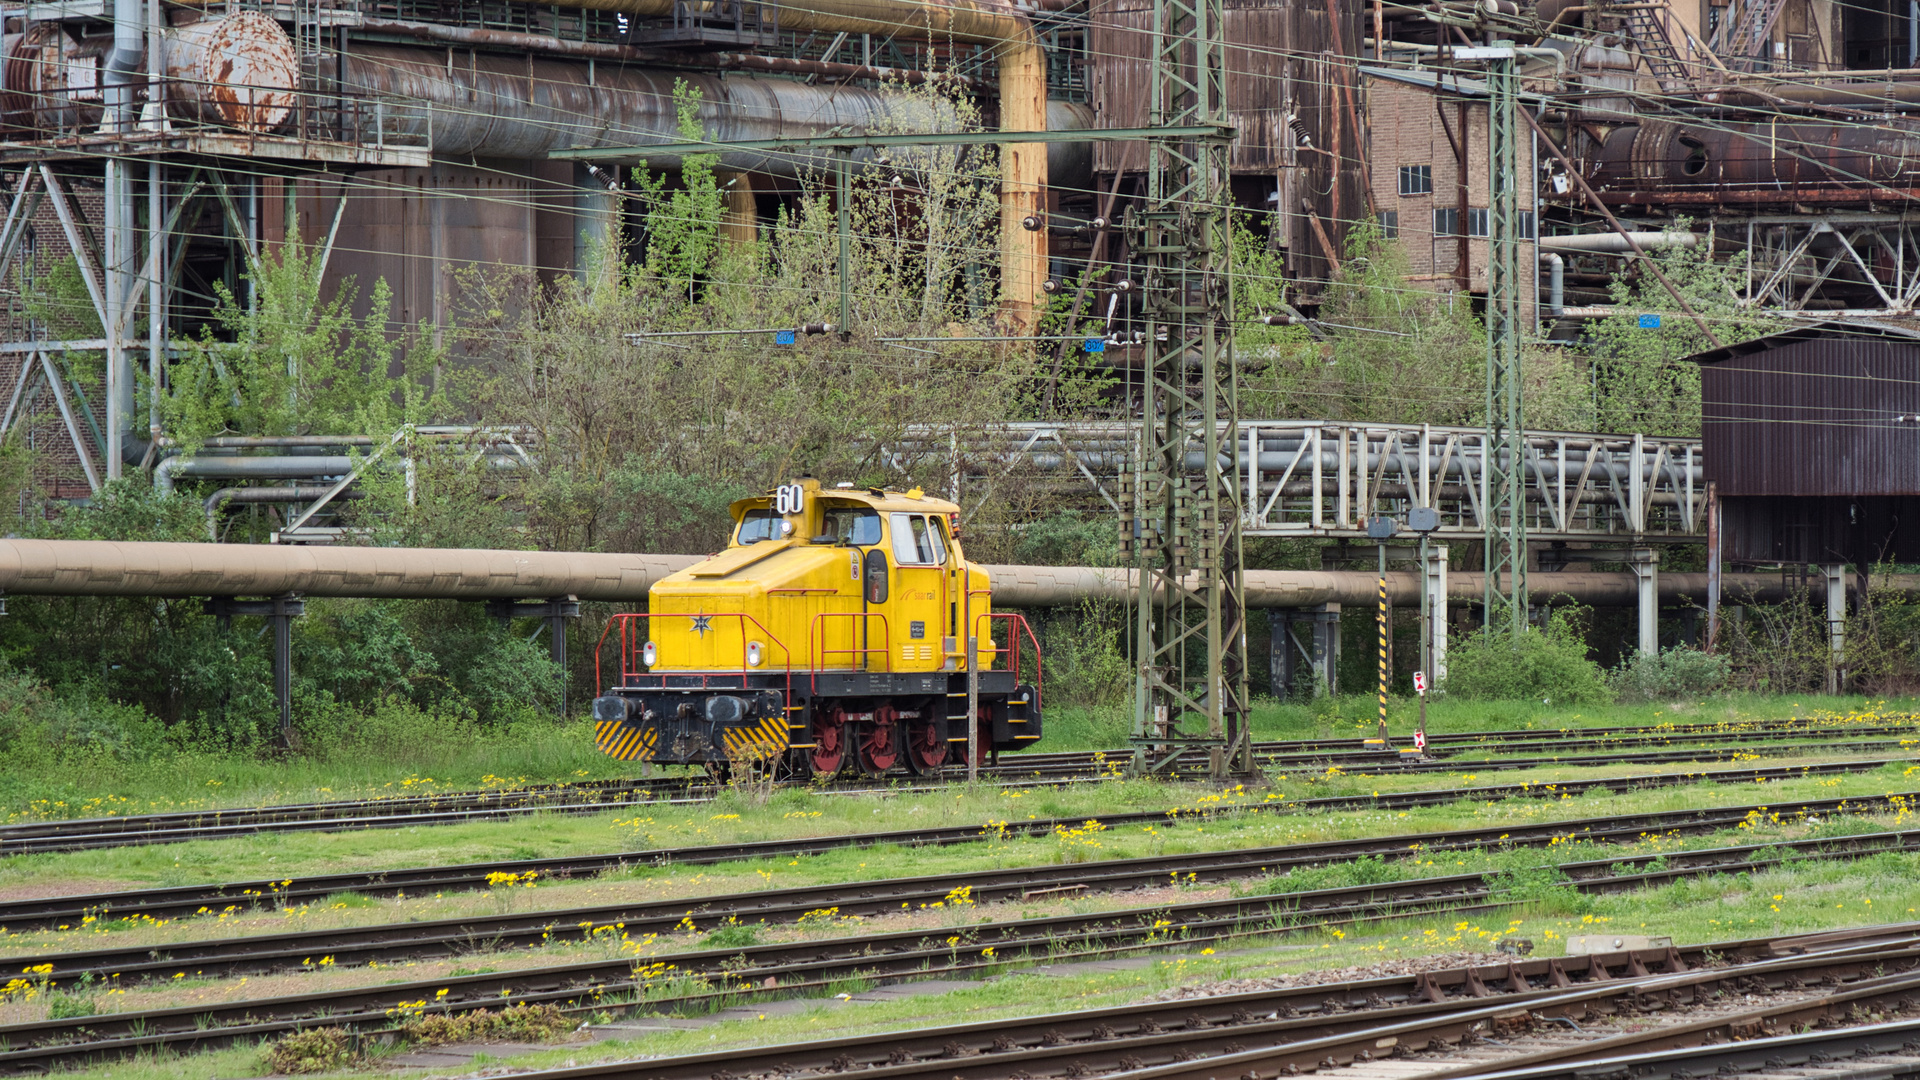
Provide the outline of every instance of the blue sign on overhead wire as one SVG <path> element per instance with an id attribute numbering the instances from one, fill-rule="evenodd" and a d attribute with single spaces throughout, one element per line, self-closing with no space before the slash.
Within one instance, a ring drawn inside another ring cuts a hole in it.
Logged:
<path id="1" fill-rule="evenodd" d="M 1644 329 L 1657 329 L 1661 328 L 1661 316 L 1656 313 L 1648 313 L 1639 315 L 1638 320 L 1638 327 Z"/>
<path id="2" fill-rule="evenodd" d="M 775 344 L 780 345 L 791 345 L 796 344 L 797 338 L 797 332 L 793 330 L 780 330 L 775 332 Z"/>
<path id="3" fill-rule="evenodd" d="M 1103 338 L 1095 337 L 1088 337 L 1084 343 L 1084 351 L 1087 353 L 1104 353 L 1107 344 Z"/>

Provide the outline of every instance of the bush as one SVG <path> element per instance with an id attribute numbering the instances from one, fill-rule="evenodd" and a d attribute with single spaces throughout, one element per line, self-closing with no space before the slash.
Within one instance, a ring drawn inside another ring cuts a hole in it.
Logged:
<path id="1" fill-rule="evenodd" d="M 1476 636 L 1449 651 L 1445 691 L 1451 696 L 1472 700 L 1542 700 L 1558 704 L 1589 704 L 1610 702 L 1613 694 L 1599 666 L 1587 657 L 1587 647 L 1569 612 L 1556 610 L 1544 631 L 1530 627 L 1516 640 L 1503 631 Z"/>
<path id="2" fill-rule="evenodd" d="M 322 1028 L 295 1032 L 283 1038 L 270 1049 L 266 1063 L 274 1073 L 292 1075 L 326 1072 L 342 1068 L 350 1062 L 352 1056 L 350 1039 L 346 1032 L 335 1028 Z"/>
<path id="3" fill-rule="evenodd" d="M 1682 646 L 1677 646 L 1660 653 L 1636 655 L 1614 672 L 1609 681 L 1619 701 L 1628 702 L 1669 700 L 1712 693 L 1724 689 L 1731 673 L 1730 665 L 1725 657 Z"/>

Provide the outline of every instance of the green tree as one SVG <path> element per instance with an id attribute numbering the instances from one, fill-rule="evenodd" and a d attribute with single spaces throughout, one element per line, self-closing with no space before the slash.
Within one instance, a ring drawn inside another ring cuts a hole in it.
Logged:
<path id="1" fill-rule="evenodd" d="M 1695 320 L 1684 313 L 1657 277 L 1630 265 L 1609 284 L 1613 314 L 1594 323 L 1589 333 L 1593 368 L 1593 418 L 1598 430 L 1666 435 L 1697 435 L 1700 423 L 1700 374 L 1697 366 L 1683 359 L 1712 346 Z M 1670 247 L 1653 252 L 1651 258 L 1723 346 L 1749 340 L 1777 330 L 1778 323 L 1739 303 L 1736 272 L 1727 264 L 1713 261 L 1711 231 L 1694 247 Z M 1641 328 L 1638 319 L 1643 312 L 1662 316 L 1659 329 Z M 1674 232 L 1688 232 L 1688 221 L 1674 222 Z"/>

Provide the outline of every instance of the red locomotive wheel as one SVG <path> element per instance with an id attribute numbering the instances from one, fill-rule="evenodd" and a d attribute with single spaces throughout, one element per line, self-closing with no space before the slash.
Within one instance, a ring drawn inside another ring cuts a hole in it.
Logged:
<path id="1" fill-rule="evenodd" d="M 831 777 L 839 772 L 845 760 L 846 738 L 845 715 L 841 709 L 833 708 L 815 716 L 813 724 L 814 746 L 810 753 L 812 770 L 816 776 Z"/>
<path id="2" fill-rule="evenodd" d="M 909 728 L 909 755 L 910 763 L 916 772 L 924 774 L 937 772 L 947 761 L 949 753 L 949 744 L 939 737 L 937 725 L 929 722 Z"/>
<path id="3" fill-rule="evenodd" d="M 862 765 L 867 772 L 874 775 L 884 774 L 892 769 L 900 762 L 900 749 L 896 723 L 876 720 L 873 724 L 863 726 L 859 744 L 860 758 Z"/>

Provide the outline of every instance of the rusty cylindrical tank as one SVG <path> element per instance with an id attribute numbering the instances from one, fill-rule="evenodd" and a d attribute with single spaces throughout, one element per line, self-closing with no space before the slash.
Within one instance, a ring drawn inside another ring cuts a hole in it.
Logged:
<path id="1" fill-rule="evenodd" d="M 1618 128 L 1608 136 L 1597 157 L 1593 175 L 1596 187 L 1615 190 L 1718 187 L 1745 188 L 1847 187 L 1874 184 L 1902 187 L 1920 186 L 1920 127 L 1899 127 L 1900 121 L 1875 126 L 1804 122 L 1724 123 L 1711 127 L 1690 127 L 1666 121 L 1643 121 L 1636 126 Z"/>
<path id="2" fill-rule="evenodd" d="M 255 12 L 238 12 L 204 19 L 171 29 L 164 38 L 164 70 L 168 80 L 169 112 L 178 118 L 256 133 L 272 132 L 286 122 L 296 102 L 300 79 L 299 58 L 293 42 L 275 19 Z"/>
<path id="3" fill-rule="evenodd" d="M 100 73 L 103 57 L 112 48 L 110 35 L 77 40 L 68 36 L 57 22 L 30 23 L 22 33 L 4 38 L 4 62 L 0 64 L 0 121 L 9 137 L 29 139 L 47 138 L 92 129 L 100 123 L 102 108 Z"/>

